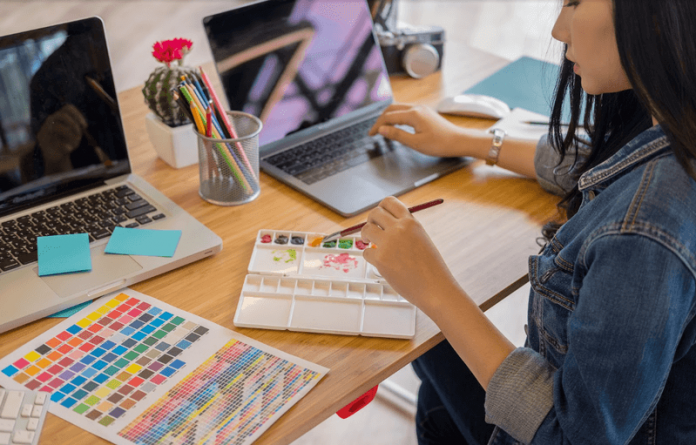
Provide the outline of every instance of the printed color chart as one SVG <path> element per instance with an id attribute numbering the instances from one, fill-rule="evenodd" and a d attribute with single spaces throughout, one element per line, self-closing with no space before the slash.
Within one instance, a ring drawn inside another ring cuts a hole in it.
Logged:
<path id="1" fill-rule="evenodd" d="M 268 419 L 275 415 L 305 388 L 322 376 L 318 373 L 302 367 L 234 339 L 189 375 L 135 421 L 118 433 L 124 437 L 138 444 L 154 445 L 158 443 L 177 444 L 209 443 L 214 444 L 236 444 L 249 443 L 270 426 Z"/>
<path id="2" fill-rule="evenodd" d="M 135 291 L 127 290 L 102 298 L 16 351 L 0 360 L 0 385 L 11 389 L 20 387 L 51 393 L 51 412 L 95 434 L 115 443 L 153 444 L 164 438 L 177 444 L 180 437 L 195 437 L 205 442 L 207 436 L 212 439 L 210 443 L 227 443 L 226 438 L 240 444 L 250 443 L 277 418 L 314 386 L 328 370 L 275 350 L 194 315 L 182 311 Z"/>

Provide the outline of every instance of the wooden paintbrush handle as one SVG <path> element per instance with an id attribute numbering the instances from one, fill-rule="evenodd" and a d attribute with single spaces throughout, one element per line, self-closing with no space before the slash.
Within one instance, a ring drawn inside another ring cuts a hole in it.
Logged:
<path id="1" fill-rule="evenodd" d="M 434 206 L 442 203 L 445 201 L 442 199 L 438 199 L 431 201 L 414 206 L 408 209 L 410 213 L 414 213 Z M 345 236 L 356 232 L 365 226 L 366 222 L 347 228 L 340 232 L 340 236 Z"/>

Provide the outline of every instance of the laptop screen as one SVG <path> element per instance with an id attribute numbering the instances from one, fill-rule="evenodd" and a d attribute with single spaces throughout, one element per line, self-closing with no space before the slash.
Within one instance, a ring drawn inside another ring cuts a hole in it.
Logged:
<path id="1" fill-rule="evenodd" d="M 4 214 L 88 187 L 102 184 L 104 180 L 131 172 L 102 22 L 97 17 L 6 36 L 0 38 L 0 216 Z"/>
<path id="2" fill-rule="evenodd" d="M 259 117 L 264 125 L 258 142 L 263 146 L 318 124 L 353 113 L 370 105 L 391 100 L 392 96 L 388 76 L 379 47 L 372 32 L 372 21 L 366 0 L 272 0 L 249 5 L 205 18 L 204 23 L 218 72 L 231 109 L 244 111 Z"/>

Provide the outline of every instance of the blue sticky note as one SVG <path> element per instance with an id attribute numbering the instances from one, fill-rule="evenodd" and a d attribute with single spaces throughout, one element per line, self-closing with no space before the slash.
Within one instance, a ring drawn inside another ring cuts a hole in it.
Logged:
<path id="1" fill-rule="evenodd" d="M 172 257 L 174 254 L 181 236 L 181 230 L 153 230 L 134 228 L 128 228 L 116 227 L 105 249 L 105 253 L 114 254 L 140 255 L 147 256 Z"/>
<path id="2" fill-rule="evenodd" d="M 521 57 L 465 91 L 466 94 L 478 94 L 490 96 L 500 99 L 513 109 L 518 107 L 550 117 L 554 91 L 560 68 L 558 65 L 528 57 Z M 568 121 L 570 110 L 567 100 L 564 109 L 564 121 Z"/>
<path id="3" fill-rule="evenodd" d="M 92 268 L 89 243 L 89 237 L 87 233 L 79 233 L 81 234 L 60 235 L 41 237 L 37 237 L 38 267 L 38 275 L 42 276 L 75 272 L 91 271 Z"/>

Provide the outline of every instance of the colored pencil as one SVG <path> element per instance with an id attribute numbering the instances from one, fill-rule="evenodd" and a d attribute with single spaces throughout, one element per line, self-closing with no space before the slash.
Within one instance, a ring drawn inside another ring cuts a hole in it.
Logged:
<path id="1" fill-rule="evenodd" d="M 189 120 L 196 125 L 195 119 L 191 111 L 189 104 L 180 92 L 174 88 L 172 92 L 174 99 L 178 102 L 180 107 Z M 215 176 L 215 170 L 214 166 L 212 162 L 208 162 L 207 165 L 208 175 L 211 177 Z M 208 145 L 204 144 L 205 149 L 208 153 L 208 156 L 212 158 L 212 151 Z"/>
<path id="2" fill-rule="evenodd" d="M 184 81 L 180 87 L 188 93 L 187 98 L 195 102 L 201 113 L 208 108 L 208 102 L 201 102 L 195 90 L 194 86 Z M 232 156 L 234 165 L 244 180 L 244 184 L 249 187 L 249 191 L 253 191 L 253 187 L 247 181 L 243 172 L 242 163 L 238 158 L 233 149 L 228 144 L 224 144 L 228 149 L 231 156 Z M 215 128 L 215 118 L 213 118 L 212 137 L 220 139 L 224 139 L 220 134 L 220 130 Z M 252 169 L 248 168 L 253 182 L 257 181 Z M 207 126 L 207 119 L 203 116 L 201 116 L 204 124 Z"/>
<path id="3" fill-rule="evenodd" d="M 322 243 L 332 241 L 337 239 L 340 237 L 349 235 L 357 232 L 365 226 L 367 222 L 362 223 L 328 235 L 322 239 Z M 440 204 L 445 201 L 442 199 L 438 199 L 431 201 L 408 208 L 410 213 L 414 213 Z"/>
<path id="4" fill-rule="evenodd" d="M 203 134 L 205 132 L 205 128 L 199 115 L 196 108 L 197 108 L 195 103 L 192 102 L 188 105 L 190 105 L 190 111 L 193 116 L 195 124 L 199 133 Z"/>
<path id="5" fill-rule="evenodd" d="M 238 138 L 238 136 L 215 91 L 207 75 L 201 66 L 199 68 L 201 77 L 208 90 L 210 97 L 218 111 L 221 119 L 231 138 Z M 236 143 L 239 152 L 245 164 L 256 180 L 258 180 L 240 142 Z"/>
<path id="6" fill-rule="evenodd" d="M 211 107 L 209 106 L 206 111 L 206 125 L 207 123 L 206 132 L 206 136 L 208 137 L 212 137 L 212 124 Z"/>
<path id="7" fill-rule="evenodd" d="M 218 143 L 214 143 L 219 152 L 227 164 L 230 170 L 244 190 L 252 194 L 253 189 L 249 184 L 234 159 L 230 159 L 222 145 Z M 191 111 L 195 119 L 198 130 L 201 135 L 204 135 L 206 126 L 204 121 L 205 117 L 203 116 L 202 112 L 198 107 L 194 99 L 184 84 L 180 88 L 181 92 L 190 103 Z M 219 138 L 214 132 L 213 137 Z"/>

